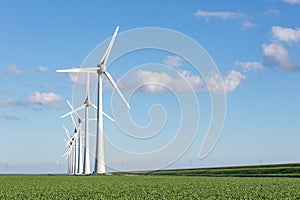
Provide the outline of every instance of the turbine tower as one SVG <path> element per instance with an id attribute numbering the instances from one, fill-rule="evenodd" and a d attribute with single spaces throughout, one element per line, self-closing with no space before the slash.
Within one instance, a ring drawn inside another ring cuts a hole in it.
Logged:
<path id="1" fill-rule="evenodd" d="M 77 146 L 78 132 L 74 133 L 72 136 L 68 129 L 64 126 L 62 127 L 66 130 L 66 134 L 69 140 L 68 141 L 64 140 L 66 141 L 66 146 L 68 146 L 68 150 L 67 151 L 62 157 L 67 156 L 68 162 L 68 174 L 77 174 L 78 164 L 78 150 Z"/>
<path id="2" fill-rule="evenodd" d="M 95 164 L 94 173 L 98 174 L 102 174 L 106 172 L 105 169 L 104 151 L 103 130 L 103 108 L 102 95 L 103 91 L 102 89 L 103 73 L 115 89 L 128 108 L 130 109 L 130 107 L 128 103 L 115 82 L 111 76 L 106 70 L 106 65 L 109 55 L 114 43 L 119 27 L 118 25 L 117 27 L 106 51 L 102 58 L 100 63 L 95 67 L 89 68 L 77 68 L 71 69 L 55 70 L 58 72 L 88 72 L 97 73 L 98 77 L 98 89 L 97 112 L 97 126 L 96 145 L 96 149 Z"/>
<path id="3" fill-rule="evenodd" d="M 71 112 L 67 113 L 60 117 L 63 118 L 69 115 L 71 115 L 71 119 L 74 127 L 74 134 L 78 134 L 77 140 L 75 148 L 77 152 L 76 157 L 76 163 L 75 161 L 76 169 L 76 174 L 82 174 L 83 172 L 83 166 L 82 143 L 82 131 L 81 129 L 83 120 L 77 112 L 76 110 L 75 112 L 73 107 L 68 100 L 66 100 L 70 108 L 71 108 Z M 76 124 L 72 114 L 75 113 L 77 117 L 78 121 L 78 127 Z"/>
<path id="4" fill-rule="evenodd" d="M 63 118 L 71 114 L 71 118 L 75 129 L 74 133 L 78 132 L 79 135 L 78 142 L 80 144 L 78 148 L 79 148 L 79 152 L 77 155 L 78 160 L 77 165 L 77 174 L 91 174 L 90 167 L 90 158 L 89 154 L 90 150 L 89 144 L 90 146 L 89 138 L 90 134 L 89 129 L 89 117 L 88 110 L 90 105 L 91 106 L 96 109 L 98 108 L 90 101 L 89 76 L 89 73 L 87 73 L 87 77 L 86 98 L 84 102 L 84 103 L 77 108 L 75 110 L 74 108 L 68 100 L 66 100 L 68 105 L 71 109 L 71 111 L 60 117 Z M 85 109 L 85 120 L 83 120 L 79 114 L 78 115 L 78 111 L 84 109 Z M 81 126 L 83 121 L 86 121 L 85 122 L 85 132 L 84 137 L 83 137 L 81 129 Z M 73 117 L 72 114 L 76 114 L 76 115 L 78 119 L 78 129 L 77 127 Z M 104 117 L 105 116 L 112 121 L 114 121 L 110 116 L 103 112 Z M 80 138 L 84 138 L 84 144 L 82 146 L 82 139 L 79 139 Z"/>
<path id="5" fill-rule="evenodd" d="M 72 137 L 72 136 L 70 132 L 63 126 L 64 130 L 65 129 L 68 140 L 64 138 L 63 139 L 65 142 L 67 146 L 68 144 L 68 148 L 67 151 L 60 157 L 66 157 L 66 158 L 68 162 L 67 174 L 70 174 L 68 175 L 72 174 L 72 143 L 67 141 L 70 140 L 68 139 Z"/>
<path id="6" fill-rule="evenodd" d="M 82 120 L 77 111 L 84 109 L 85 109 L 85 128 L 84 139 L 83 152 L 83 156 L 81 156 L 79 157 L 83 159 L 83 163 L 80 163 L 80 169 L 81 169 L 79 173 L 86 174 L 91 174 L 90 167 L 89 145 L 89 135 L 90 137 L 89 130 L 89 106 L 91 106 L 95 108 L 98 108 L 93 104 L 91 103 L 90 99 L 89 80 L 89 73 L 87 73 L 86 98 L 83 104 L 78 107 L 79 108 L 74 109 L 72 105 L 71 105 L 69 101 L 67 101 L 68 104 L 71 109 L 72 110 L 68 113 L 67 113 L 60 118 L 62 118 L 72 114 L 75 113 L 78 118 L 79 123 L 81 124 L 82 122 Z"/>

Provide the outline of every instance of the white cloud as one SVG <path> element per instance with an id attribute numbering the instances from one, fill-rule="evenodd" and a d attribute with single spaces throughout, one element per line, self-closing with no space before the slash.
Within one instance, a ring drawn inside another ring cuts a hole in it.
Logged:
<path id="1" fill-rule="evenodd" d="M 291 43 L 300 41 L 300 29 L 298 28 L 294 29 L 281 27 L 279 26 L 273 26 L 272 29 L 273 38 L 275 38 L 275 39 L 289 43 Z"/>
<path id="2" fill-rule="evenodd" d="M 211 18 L 221 18 L 222 20 L 233 19 L 240 18 L 244 16 L 244 14 L 236 12 L 230 12 L 226 11 L 222 12 L 215 12 L 200 10 L 198 10 L 195 14 L 195 16 L 200 17 L 202 17 L 206 19 L 207 20 Z"/>
<path id="3" fill-rule="evenodd" d="M 152 93 L 162 93 L 166 92 L 166 88 L 173 88 L 171 85 L 172 81 L 173 81 L 171 76 L 164 72 L 154 72 L 142 70 L 139 70 L 135 72 L 136 74 L 136 83 L 133 83 L 139 85 L 144 86 L 143 89 L 145 92 Z"/>
<path id="4" fill-rule="evenodd" d="M 270 9 L 266 11 L 262 14 L 265 15 L 270 16 L 275 15 L 279 15 L 280 13 L 280 11 L 275 9 Z"/>
<path id="5" fill-rule="evenodd" d="M 183 65 L 183 59 L 180 57 L 176 55 L 174 56 L 167 56 L 163 61 L 164 64 L 172 67 L 179 67 Z"/>
<path id="6" fill-rule="evenodd" d="M 41 93 L 37 91 L 36 91 L 29 95 L 28 99 L 30 103 L 32 103 L 42 105 L 46 107 L 62 107 L 62 106 L 59 102 L 64 99 L 62 97 L 56 94 L 51 92 L 47 93 Z"/>
<path id="7" fill-rule="evenodd" d="M 300 0 L 284 0 L 282 1 L 290 4 L 296 4 L 300 3 Z"/>
<path id="8" fill-rule="evenodd" d="M 21 75 L 22 73 L 22 72 L 17 66 L 17 65 L 12 64 L 7 66 L 7 70 L 10 74 L 17 75 Z"/>
<path id="9" fill-rule="evenodd" d="M 0 99 L 0 107 L 6 106 L 9 105 L 14 104 L 14 100 L 9 98 L 7 99 Z"/>
<path id="10" fill-rule="evenodd" d="M 242 24 L 242 29 L 245 30 L 253 28 L 257 25 L 251 22 L 247 21 Z"/>
<path id="11" fill-rule="evenodd" d="M 275 43 L 271 44 L 264 44 L 262 45 L 262 49 L 264 57 L 264 65 L 272 67 L 277 66 L 284 68 L 284 69 L 293 70 L 295 69 L 295 66 L 292 64 L 291 59 L 285 47 L 280 44 L 276 44 Z"/>
<path id="12" fill-rule="evenodd" d="M 9 98 L 3 99 L 4 98 L 0 99 L 0 107 L 7 106 L 14 106 L 27 107 L 28 105 L 28 103 L 23 101 L 20 101 Z"/>
<path id="13" fill-rule="evenodd" d="M 43 72 L 48 72 L 49 70 L 49 68 L 44 66 L 39 66 L 38 69 L 38 71 Z"/>
<path id="14" fill-rule="evenodd" d="M 241 83 L 243 79 L 246 79 L 246 76 L 235 70 L 231 70 L 226 76 L 222 78 L 219 74 L 215 73 L 207 80 L 207 87 L 209 91 L 220 94 L 227 93 L 234 91 Z"/>
<path id="15" fill-rule="evenodd" d="M 238 85 L 240 85 L 241 80 L 247 78 L 239 72 L 234 70 L 230 71 L 224 78 L 216 73 L 214 73 L 207 79 L 207 83 L 199 76 L 191 73 L 188 71 L 183 71 L 177 72 L 177 74 L 173 76 L 165 72 L 155 72 L 144 70 L 139 70 L 135 72 L 135 77 L 134 81 L 130 80 L 131 81 L 125 83 L 121 81 L 120 86 L 124 89 L 130 89 L 135 88 L 143 86 L 141 90 L 143 92 L 154 94 L 166 93 L 170 91 L 183 93 L 186 92 L 203 92 L 208 90 L 215 93 L 226 93 L 235 90 Z"/>
<path id="16" fill-rule="evenodd" d="M 244 70 L 242 71 L 246 72 L 254 70 L 257 70 L 263 67 L 262 63 L 258 62 L 241 62 L 237 60 L 235 63 L 235 65 L 239 66 Z"/>

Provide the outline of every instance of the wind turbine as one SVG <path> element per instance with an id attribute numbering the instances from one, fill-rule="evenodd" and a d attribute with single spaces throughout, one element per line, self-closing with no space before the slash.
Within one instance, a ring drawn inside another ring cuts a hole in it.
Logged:
<path id="1" fill-rule="evenodd" d="M 97 73 L 98 77 L 98 88 L 97 111 L 97 128 L 96 143 L 96 147 L 95 166 L 94 173 L 98 174 L 102 174 L 106 172 L 105 169 L 104 153 L 103 132 L 103 117 L 102 92 L 103 92 L 102 88 L 103 74 L 107 77 L 109 81 L 115 89 L 126 105 L 130 110 L 130 107 L 128 103 L 115 82 L 112 78 L 110 74 L 106 71 L 106 65 L 107 61 L 115 40 L 117 33 L 119 29 L 118 25 L 113 35 L 108 47 L 103 56 L 100 62 L 96 67 L 88 68 L 76 68 L 72 69 L 56 70 L 58 72 L 88 72 Z"/>
<path id="2" fill-rule="evenodd" d="M 82 174 L 83 172 L 83 168 L 82 163 L 83 165 L 82 152 L 82 131 L 81 129 L 83 120 L 80 116 L 76 111 L 74 113 L 74 109 L 73 107 L 68 100 L 66 100 L 68 104 L 72 111 L 60 117 L 63 118 L 69 115 L 71 115 L 72 122 L 74 127 L 74 134 L 77 134 L 77 138 L 75 147 L 75 151 L 77 151 L 76 157 L 75 161 L 76 160 L 75 164 L 76 166 L 76 173 L 78 174 Z M 77 117 L 78 121 L 78 127 L 76 124 L 72 114 L 75 113 Z"/>
<path id="3" fill-rule="evenodd" d="M 65 117 L 74 113 L 77 115 L 79 123 L 81 124 L 82 122 L 82 120 L 78 113 L 79 110 L 85 109 L 85 133 L 83 149 L 83 166 L 82 173 L 85 174 L 90 174 L 90 158 L 88 153 L 89 153 L 89 110 L 89 106 L 91 106 L 95 108 L 98 108 L 93 104 L 92 104 L 90 100 L 89 83 L 89 73 L 87 73 L 86 99 L 85 99 L 84 103 L 77 108 L 75 110 L 73 107 L 70 103 L 71 102 L 67 101 L 68 104 L 71 109 L 71 112 L 64 114 L 66 115 L 61 116 L 61 118 Z"/>
<path id="4" fill-rule="evenodd" d="M 72 160 L 71 162 L 72 156 L 72 142 L 68 142 L 68 141 L 72 136 L 70 132 L 67 130 L 65 126 L 62 127 L 65 129 L 68 140 L 66 140 L 64 137 L 63 139 L 66 143 L 66 145 L 69 144 L 68 149 L 61 157 L 66 157 L 66 158 L 68 162 L 68 169 L 67 173 L 70 174 L 72 174 Z"/>
<path id="5" fill-rule="evenodd" d="M 90 151 L 90 143 L 89 139 L 90 135 L 89 130 L 89 106 L 91 106 L 96 109 L 98 108 L 90 101 L 90 92 L 89 73 L 87 73 L 86 94 L 86 98 L 83 104 L 78 107 L 79 108 L 74 109 L 74 108 L 68 100 L 67 101 L 68 104 L 72 111 L 61 116 L 62 118 L 72 114 L 75 113 L 78 119 L 80 125 L 83 121 L 79 114 L 78 113 L 79 110 L 85 109 L 85 129 L 84 136 L 83 155 L 81 157 L 83 161 L 82 166 L 82 173 L 85 174 L 91 174 L 90 157 L 89 155 Z M 114 121 L 110 116 L 103 112 L 102 112 L 104 116 L 105 116 L 112 121 Z M 72 117 L 73 123 L 74 125 L 74 121 Z M 80 135 L 82 135 L 81 133 L 80 131 Z"/>
<path id="6" fill-rule="evenodd" d="M 68 138 L 68 141 L 64 140 L 66 141 L 66 147 L 68 144 L 68 148 L 67 152 L 61 157 L 67 156 L 68 162 L 68 173 L 71 174 L 76 174 L 77 162 L 77 156 L 78 152 L 76 152 L 77 148 L 76 150 L 77 143 L 76 141 L 78 137 L 78 133 L 75 133 L 73 136 L 70 132 L 64 125 L 63 127 L 65 130 L 66 134 Z"/>

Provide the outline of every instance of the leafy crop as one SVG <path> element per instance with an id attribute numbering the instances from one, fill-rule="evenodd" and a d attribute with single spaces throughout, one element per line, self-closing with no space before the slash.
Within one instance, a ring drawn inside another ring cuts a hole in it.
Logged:
<path id="1" fill-rule="evenodd" d="M 239 166 L 229 167 L 207 168 L 183 169 L 159 170 L 155 171 L 141 172 L 135 172 L 127 173 L 129 172 L 124 173 L 124 172 L 118 173 L 121 174 L 144 175 L 149 175 L 154 176 L 152 175 L 167 176 L 201 176 L 224 177 L 296 177 L 300 178 L 300 166 L 299 162 L 294 164 L 284 164 L 270 165 L 248 166 Z"/>
<path id="2" fill-rule="evenodd" d="M 69 176 L 57 175 L 53 176 L 23 175 L 2 175 L 0 178 L 0 199 L 300 199 L 300 179 L 296 178 L 249 178 L 227 177 L 202 177 L 180 176 Z"/>

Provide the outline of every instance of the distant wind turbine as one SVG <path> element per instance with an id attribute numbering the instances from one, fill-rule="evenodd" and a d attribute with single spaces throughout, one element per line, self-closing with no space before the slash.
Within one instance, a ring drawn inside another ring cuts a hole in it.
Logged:
<path id="1" fill-rule="evenodd" d="M 87 73 L 86 99 L 85 99 L 84 103 L 77 108 L 75 110 L 74 108 L 68 100 L 67 99 L 67 103 L 71 109 L 71 111 L 60 117 L 63 118 L 69 115 L 71 115 L 72 121 L 75 128 L 75 132 L 77 130 L 79 135 L 78 142 L 80 143 L 79 148 L 80 146 L 79 154 L 77 155 L 78 159 L 78 167 L 79 165 L 77 172 L 79 174 L 91 174 L 90 168 L 89 143 L 90 145 L 89 138 L 90 135 L 89 130 L 89 120 L 91 120 L 89 117 L 89 111 L 88 113 L 89 106 L 91 106 L 96 109 L 98 108 L 90 101 L 89 76 L 89 73 Z M 85 120 L 82 119 L 78 113 L 78 111 L 83 110 L 81 109 L 85 109 Z M 85 124 L 85 130 L 84 137 L 82 137 L 81 125 L 84 120 Z M 74 121 L 72 114 L 76 114 L 76 115 L 78 119 L 78 128 L 76 127 L 76 123 Z M 105 116 L 112 121 L 114 121 L 110 116 L 103 112 L 104 117 Z M 80 138 L 84 138 L 84 143 L 82 148 L 82 143 Z M 83 156 L 82 154 L 82 150 L 83 148 Z"/>
<path id="2" fill-rule="evenodd" d="M 129 109 L 131 108 L 115 82 L 111 76 L 106 70 L 106 65 L 109 55 L 114 43 L 119 27 L 118 25 L 110 42 L 108 47 L 99 64 L 95 67 L 89 68 L 75 68 L 71 69 L 55 70 L 58 72 L 88 72 L 97 73 L 98 75 L 98 89 L 97 112 L 97 128 L 96 143 L 96 147 L 95 166 L 94 173 L 98 174 L 102 174 L 106 172 L 105 169 L 104 153 L 103 132 L 103 117 L 102 92 L 102 82 L 103 78 L 102 75 L 104 74 L 108 79 L 119 95 Z"/>
<path id="3" fill-rule="evenodd" d="M 65 130 L 66 134 L 68 138 L 68 142 L 67 140 L 65 140 L 66 144 L 67 147 L 68 145 L 68 149 L 67 152 L 61 157 L 65 157 L 66 155 L 68 162 L 68 174 L 76 174 L 77 169 L 78 167 L 77 162 L 78 158 L 77 155 L 78 153 L 77 148 L 77 144 L 76 140 L 78 139 L 78 133 L 75 133 L 73 136 L 70 132 L 64 125 L 63 127 Z"/>

